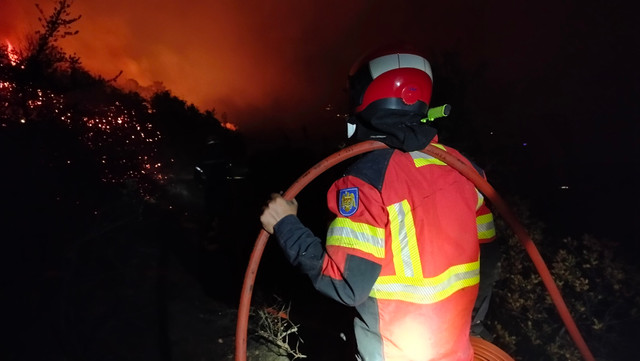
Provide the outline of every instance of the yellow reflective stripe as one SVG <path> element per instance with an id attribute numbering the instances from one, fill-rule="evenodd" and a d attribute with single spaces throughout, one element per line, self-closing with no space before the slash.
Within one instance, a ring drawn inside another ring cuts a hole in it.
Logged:
<path id="1" fill-rule="evenodd" d="M 493 238 L 496 233 L 492 213 L 487 214 L 476 217 L 477 230 L 479 239 L 486 239 Z"/>
<path id="2" fill-rule="evenodd" d="M 388 206 L 387 208 L 389 216 L 394 266 L 397 274 L 409 277 L 422 277 L 422 269 L 418 247 L 416 232 L 410 205 L 407 200 Z"/>
<path id="3" fill-rule="evenodd" d="M 396 205 L 392 205 L 387 207 L 389 218 L 390 231 L 392 240 L 392 250 L 394 266 L 396 272 L 403 272 L 404 266 L 402 260 L 401 253 L 401 245 L 399 241 L 397 241 L 400 237 L 401 230 L 400 229 L 401 227 Z M 399 209 L 403 209 L 400 206 Z"/>
<path id="4" fill-rule="evenodd" d="M 484 196 L 482 194 L 478 189 L 476 189 L 477 195 L 477 199 L 476 212 L 482 205 L 484 200 Z"/>
<path id="5" fill-rule="evenodd" d="M 387 276 L 379 277 L 369 296 L 380 299 L 399 300 L 415 303 L 424 304 L 434 303 L 443 300 L 459 290 L 479 283 L 479 261 L 453 266 L 437 276 L 429 278 L 408 277 L 400 276 Z"/>
<path id="6" fill-rule="evenodd" d="M 354 222 L 347 218 L 337 218 L 330 224 L 327 235 L 327 245 L 339 246 L 361 250 L 374 256 L 380 258 L 384 258 L 385 250 L 385 232 L 384 228 L 380 228 L 364 223 Z"/>
<path id="7" fill-rule="evenodd" d="M 414 163 L 416 167 L 421 167 L 427 165 L 433 164 L 434 165 L 447 165 L 444 162 L 430 155 L 417 151 L 410 152 L 411 157 L 412 156 Z"/>
<path id="8" fill-rule="evenodd" d="M 478 238 L 479 240 L 490 239 L 496 236 L 495 228 L 490 230 L 478 232 Z"/>

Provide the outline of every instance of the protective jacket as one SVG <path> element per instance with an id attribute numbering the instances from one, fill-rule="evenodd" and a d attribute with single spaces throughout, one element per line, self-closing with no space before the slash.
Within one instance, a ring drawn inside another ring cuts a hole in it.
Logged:
<path id="1" fill-rule="evenodd" d="M 353 323 L 360 356 L 364 361 L 445 361 L 469 361 L 474 359 L 469 337 L 472 308 L 477 295 L 479 278 L 479 243 L 492 240 L 495 235 L 492 216 L 481 195 L 471 182 L 454 169 L 439 160 L 419 151 L 407 152 L 389 149 L 372 152 L 362 157 L 339 179 L 331 186 L 327 196 L 329 209 L 337 216 L 330 225 L 325 242 L 316 237 L 294 216 L 287 216 L 274 225 L 275 234 L 288 259 L 309 276 L 316 289 L 339 302 L 356 307 L 359 315 Z M 468 164 L 474 165 L 454 149 L 438 144 L 436 139 L 431 144 L 453 154 Z"/>

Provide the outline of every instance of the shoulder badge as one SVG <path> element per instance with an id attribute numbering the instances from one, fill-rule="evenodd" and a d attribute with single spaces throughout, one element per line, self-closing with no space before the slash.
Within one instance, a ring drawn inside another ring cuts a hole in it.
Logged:
<path id="1" fill-rule="evenodd" d="M 352 215 L 357 211 L 359 203 L 359 195 L 357 186 L 351 188 L 341 189 L 339 193 L 339 211 L 342 216 L 348 217 Z"/>

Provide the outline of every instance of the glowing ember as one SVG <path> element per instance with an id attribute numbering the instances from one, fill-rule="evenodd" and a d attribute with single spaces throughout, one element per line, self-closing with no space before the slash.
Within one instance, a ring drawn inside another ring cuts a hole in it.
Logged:
<path id="1" fill-rule="evenodd" d="M 153 197 L 151 189 L 167 180 L 166 169 L 159 160 L 156 149 L 160 134 L 149 122 L 149 120 L 138 117 L 133 110 L 129 109 L 117 102 L 102 104 L 97 103 L 77 109 L 64 95 L 28 86 L 17 87 L 15 83 L 2 79 L 0 83 L 0 105 L 4 106 L 3 120 L 26 125 L 30 123 L 57 119 L 79 135 L 80 140 L 97 154 L 102 173 L 102 181 L 119 184 L 136 184 L 141 195 L 147 199 Z M 22 99 L 27 108 L 20 108 L 12 105 L 14 99 Z M 145 109 L 142 116 L 151 114 Z M 8 125 L 3 123 L 3 127 Z"/>

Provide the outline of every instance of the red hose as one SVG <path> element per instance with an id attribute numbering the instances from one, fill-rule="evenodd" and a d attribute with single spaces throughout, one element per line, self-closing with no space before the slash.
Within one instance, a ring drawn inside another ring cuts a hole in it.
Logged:
<path id="1" fill-rule="evenodd" d="M 471 181 L 491 202 L 498 212 L 512 228 L 532 260 L 545 285 L 569 333 L 583 357 L 587 361 L 596 361 L 581 335 L 548 269 L 536 247 L 527 232 L 497 192 L 475 169 L 456 157 L 436 147 L 429 145 L 422 151 L 437 158 L 455 169 Z M 246 272 L 240 298 L 236 330 L 235 361 L 246 361 L 248 320 L 253 287 L 261 257 L 270 234 L 262 229 L 255 243 Z M 286 199 L 292 199 L 310 182 L 329 168 L 345 160 L 360 154 L 379 149 L 387 148 L 385 144 L 375 141 L 365 141 L 343 149 L 331 155 L 318 163 L 296 180 L 282 196 Z"/>
<path id="2" fill-rule="evenodd" d="M 479 337 L 471 336 L 470 340 L 474 353 L 474 357 L 473 361 L 514 361 L 514 359 L 501 349 L 493 344 Z"/>

